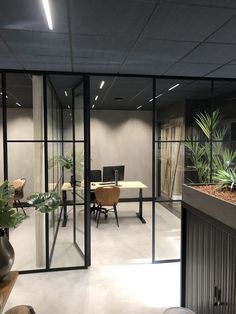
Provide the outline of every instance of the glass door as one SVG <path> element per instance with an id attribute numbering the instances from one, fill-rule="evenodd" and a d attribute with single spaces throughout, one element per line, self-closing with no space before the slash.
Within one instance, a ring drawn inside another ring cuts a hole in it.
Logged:
<path id="1" fill-rule="evenodd" d="M 62 200 L 60 209 L 55 213 L 50 214 L 49 219 L 48 228 L 50 257 L 50 268 L 55 268 L 86 267 L 85 254 L 85 237 L 86 214 L 85 189 L 86 185 L 85 166 L 85 145 L 84 118 L 85 114 L 84 109 L 84 82 L 82 76 L 72 76 L 50 75 L 48 79 L 48 95 L 52 101 L 48 101 L 48 172 L 49 186 L 60 194 Z"/>

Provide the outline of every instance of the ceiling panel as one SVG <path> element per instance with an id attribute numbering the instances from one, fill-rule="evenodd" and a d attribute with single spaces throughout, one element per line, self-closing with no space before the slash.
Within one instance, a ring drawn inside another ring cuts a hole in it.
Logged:
<path id="1" fill-rule="evenodd" d="M 207 74 L 215 69 L 221 65 L 219 64 L 207 64 L 193 63 L 189 63 L 179 62 L 181 63 L 177 63 L 165 72 L 164 71 L 164 75 L 177 76 L 192 76 L 194 73 L 194 76 L 199 77 L 205 76 Z"/>
<path id="2" fill-rule="evenodd" d="M 159 6 L 145 30 L 144 37 L 148 38 L 193 41 L 202 41 L 236 13 L 236 11 L 231 9 L 213 8 L 208 7 L 180 5 L 172 3 L 164 3 Z"/>
<path id="3" fill-rule="evenodd" d="M 51 32 L 48 28 L 47 23 L 42 4 L 42 1 L 22 0 L 18 1 L 14 0 L 9 0 L 5 1 L 2 1 L 1 5 L 0 16 L 0 29 L 24 30 L 35 31 L 42 31 Z M 68 22 L 66 6 L 66 0 L 54 0 L 49 2 L 51 7 L 54 31 L 59 32 L 68 32 Z"/>
<path id="4" fill-rule="evenodd" d="M 206 43 L 202 44 L 194 50 L 187 56 L 181 61 L 185 62 L 196 63 L 223 64 L 231 61 L 236 58 L 236 45 L 224 44 L 226 45 L 222 44 L 221 44 Z"/>
<path id="5" fill-rule="evenodd" d="M 231 78 L 236 78 L 236 65 L 225 65 L 215 71 L 212 72 L 208 75 L 206 76 L 210 77 L 214 77 Z"/>
<path id="6" fill-rule="evenodd" d="M 86 62 L 73 63 L 73 70 L 76 72 L 98 73 L 118 73 L 120 68 L 121 64 L 117 63 L 111 63 L 101 62 L 97 63 L 92 59 L 87 59 Z"/>
<path id="7" fill-rule="evenodd" d="M 127 74 L 131 73 L 136 74 L 140 74 L 140 73 L 148 75 L 154 75 L 157 73 L 162 74 L 174 63 L 168 62 L 164 62 L 152 61 L 146 60 L 146 61 L 130 58 L 129 58 L 121 68 L 119 72 L 119 73 L 123 74 Z"/>
<path id="8" fill-rule="evenodd" d="M 197 43 L 189 42 L 177 42 L 161 40 L 142 39 L 138 41 L 133 53 L 129 57 L 130 60 L 140 60 L 140 62 L 148 60 L 166 62 L 176 62 L 182 57 L 189 52 L 195 47 L 196 47 Z"/>
<path id="9" fill-rule="evenodd" d="M 197 5 L 214 7 L 227 8 L 236 8 L 236 4 L 235 0 L 164 0 L 165 2 L 176 3 L 180 4 L 179 3 L 191 5 Z"/>
<path id="10" fill-rule="evenodd" d="M 110 62 L 117 62 L 121 63 L 124 59 L 124 58 L 131 46 L 131 42 L 125 38 L 121 38 L 106 36 L 88 36 L 72 35 L 72 44 L 73 62 L 77 63 L 81 61 L 80 58 L 92 58 L 94 63 L 101 61 L 109 63 Z"/>
<path id="11" fill-rule="evenodd" d="M 160 1 L 154 0 L 145 1 L 133 0 L 99 0 L 101 1 L 93 0 L 71 0 L 70 2 L 71 30 L 73 34 L 80 34 L 116 36 L 120 36 L 128 38 L 132 38 L 138 34 L 145 24 L 155 6 Z"/>
<path id="12" fill-rule="evenodd" d="M 69 42 L 68 35 L 64 34 L 38 32 L 20 31 L 0 31 L 0 35 L 10 48 L 16 55 L 26 54 L 35 55 L 35 56 L 39 55 L 45 55 L 66 56 L 70 55 L 69 46 Z"/>
<path id="13" fill-rule="evenodd" d="M 227 23 L 215 33 L 210 37 L 206 40 L 209 42 L 228 43 L 235 43 L 236 45 L 236 38 L 235 34 L 236 24 L 236 17 L 234 17 Z"/>

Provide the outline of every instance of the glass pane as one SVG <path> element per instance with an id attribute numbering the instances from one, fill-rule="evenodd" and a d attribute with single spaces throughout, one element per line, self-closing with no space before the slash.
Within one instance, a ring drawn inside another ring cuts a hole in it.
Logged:
<path id="1" fill-rule="evenodd" d="M 2 77 L 0 73 L 0 91 L 1 89 L 0 96 L 0 142 L 3 143 L 3 136 L 2 119 L 2 96 L 3 98 L 2 93 Z M 3 145 L 0 145 L 0 182 L 3 182 L 4 178 L 3 167 Z"/>
<path id="2" fill-rule="evenodd" d="M 6 94 L 7 108 L 7 124 L 8 140 L 43 140 L 43 77 L 34 75 L 24 74 L 14 74 L 6 74 L 6 86 L 7 90 Z"/>
<path id="3" fill-rule="evenodd" d="M 59 99 L 52 86 L 50 81 L 48 79 L 47 84 L 47 110 L 48 130 L 48 139 L 51 140 L 62 140 L 62 107 L 60 103 Z"/>
<path id="4" fill-rule="evenodd" d="M 158 201 L 155 205 L 155 260 L 163 260 L 180 259 L 180 247 L 181 225 L 181 221 L 180 217 L 181 213 L 181 202 L 164 202 L 158 203 Z"/>
<path id="5" fill-rule="evenodd" d="M 184 182 L 184 171 L 185 151 L 185 147 L 184 143 L 178 142 L 160 142 L 156 144 L 156 198 L 160 200 L 180 200 L 182 197 L 182 185 Z"/>
<path id="6" fill-rule="evenodd" d="M 74 106 L 75 130 L 75 140 L 83 140 L 84 138 L 84 105 L 83 88 L 83 84 L 81 83 L 74 91 Z"/>
<path id="7" fill-rule="evenodd" d="M 210 113 L 211 105 L 211 82 L 209 81 L 186 80 L 178 79 L 157 79 L 156 82 L 156 140 L 170 141 L 171 140 L 183 140 L 190 137 L 197 137 L 198 140 L 207 139 L 206 135 L 202 133 L 199 127 L 195 122 L 196 114 L 202 112 L 206 111 Z M 175 129 L 173 133 L 172 127 Z"/>
<path id="8" fill-rule="evenodd" d="M 75 245 L 77 245 L 80 251 L 84 254 L 84 225 L 85 221 L 84 208 L 85 204 L 84 197 L 84 144 L 76 144 L 75 149 L 76 155 L 75 168 L 77 187 L 76 185 L 75 197 L 76 205 L 74 209 L 74 216 L 75 230 L 74 239 Z"/>
<path id="9" fill-rule="evenodd" d="M 29 217 L 16 228 L 10 230 L 10 239 L 15 251 L 15 256 L 14 269 L 21 270 L 40 268 L 45 267 L 45 241 L 44 236 L 45 232 L 45 228 L 44 224 L 45 220 L 45 215 L 35 211 L 35 209 L 31 207 L 27 207 L 26 198 L 34 192 L 40 192 L 44 191 L 44 147 L 43 143 L 8 143 L 8 167 L 9 181 L 14 184 L 14 180 L 21 178 L 25 178 L 26 182 L 23 188 L 23 197 L 16 201 L 14 206 L 18 208 L 18 211 L 24 213 L 24 210 Z M 27 252 L 27 254 L 22 254 L 22 252 Z M 22 204 L 23 210 L 21 207 Z"/>
<path id="10" fill-rule="evenodd" d="M 58 212 L 54 213 L 50 216 L 50 247 L 55 242 L 55 247 L 51 251 L 51 267 L 63 267 L 80 266 L 84 265 L 84 257 L 82 252 L 84 252 L 84 195 L 83 191 L 84 167 L 84 161 L 83 144 L 75 145 L 75 161 L 73 158 L 74 154 L 73 147 L 73 143 L 63 142 L 51 144 L 50 154 L 54 156 L 59 156 L 58 163 L 54 164 L 54 170 L 50 170 L 50 180 L 60 182 L 57 186 L 57 191 L 62 195 L 62 205 Z M 75 181 L 73 178 L 74 168 L 75 166 Z M 64 156 L 63 162 L 61 162 L 61 156 Z M 71 184 L 75 182 L 75 185 Z"/>
<path id="11" fill-rule="evenodd" d="M 75 107 L 75 122 L 77 118 L 76 107 L 78 110 L 78 93 L 75 93 L 76 97 L 75 96 L 73 100 L 73 93 L 78 89 L 75 87 L 79 86 L 82 81 L 82 76 L 64 75 L 50 75 L 48 81 L 48 86 L 50 86 L 52 97 L 53 114 L 54 118 L 57 110 L 61 109 L 61 113 L 63 120 L 62 125 L 61 123 L 62 119 L 57 119 L 58 126 L 61 126 L 57 130 L 63 127 L 63 134 L 61 134 L 62 137 L 58 136 L 63 140 L 73 140 L 72 112 L 73 103 Z M 55 122 L 53 127 L 52 123 L 47 126 L 55 130 Z M 48 138 L 50 139 L 56 139 L 55 134 Z M 77 134 L 76 137 L 78 136 L 81 140 L 81 134 Z M 81 93 L 80 95 L 82 98 L 83 96 Z M 80 97 L 79 102 L 80 104 Z"/>

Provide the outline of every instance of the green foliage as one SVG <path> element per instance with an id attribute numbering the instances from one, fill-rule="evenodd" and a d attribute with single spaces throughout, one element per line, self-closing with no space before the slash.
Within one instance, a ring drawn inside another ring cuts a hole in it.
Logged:
<path id="1" fill-rule="evenodd" d="M 5 228 L 15 227 L 16 226 L 22 222 L 26 217 L 25 215 L 19 213 L 14 209 L 13 208 L 13 204 L 14 190 L 13 186 L 9 185 L 8 181 L 5 181 L 0 187 L 0 228 L 4 229 Z"/>
<path id="2" fill-rule="evenodd" d="M 220 123 L 222 118 L 219 110 L 218 109 L 212 113 L 212 117 L 208 112 L 198 113 L 195 118 L 196 123 L 208 140 L 204 143 L 198 143 L 199 140 L 196 136 L 191 139 L 189 137 L 185 143 L 185 145 L 191 153 L 190 157 L 191 161 L 197 172 L 198 176 L 198 181 L 201 183 L 205 183 L 209 182 L 210 176 L 210 172 L 211 154 L 212 158 L 213 178 L 216 178 L 215 174 L 220 170 L 227 170 L 230 166 L 236 157 L 236 151 L 232 151 L 228 149 L 223 148 L 223 144 L 222 142 L 225 136 L 227 131 L 227 127 L 220 127 Z M 212 153 L 210 145 L 211 135 L 212 133 L 212 139 L 217 142 L 212 142 Z"/>
<path id="3" fill-rule="evenodd" d="M 71 156 L 62 156 L 62 155 L 58 157 L 58 161 L 62 167 L 63 167 L 69 170 L 72 170 L 73 166 L 73 157 Z"/>
<path id="4" fill-rule="evenodd" d="M 214 177 L 214 179 L 217 183 L 218 188 L 223 189 L 230 189 L 232 190 L 236 188 L 236 170 L 235 168 L 233 169 L 228 168 L 227 170 L 221 170 L 223 169 L 218 170 Z"/>
<path id="5" fill-rule="evenodd" d="M 38 210 L 43 213 L 48 213 L 53 211 L 57 209 L 59 205 L 60 201 L 60 196 L 55 192 L 47 192 L 43 193 L 35 193 L 27 198 L 27 200 L 28 204 L 32 205 L 37 210 Z"/>

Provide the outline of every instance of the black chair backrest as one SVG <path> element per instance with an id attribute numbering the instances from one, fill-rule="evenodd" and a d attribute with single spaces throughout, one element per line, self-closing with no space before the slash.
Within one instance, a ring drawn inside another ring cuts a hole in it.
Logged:
<path id="1" fill-rule="evenodd" d="M 102 175 L 101 170 L 91 170 L 90 173 L 90 178 L 91 182 L 101 182 L 102 180 Z"/>

